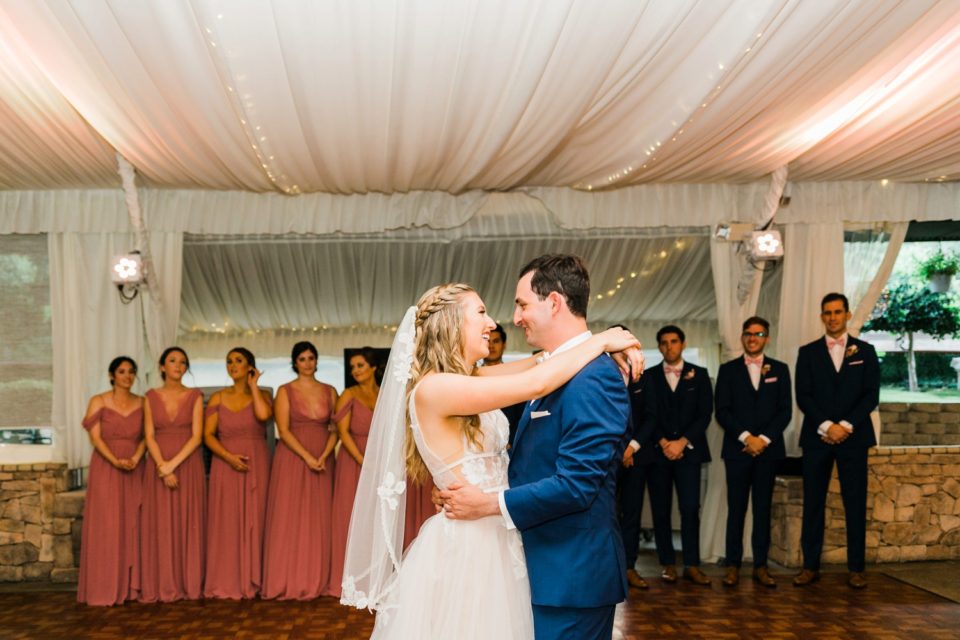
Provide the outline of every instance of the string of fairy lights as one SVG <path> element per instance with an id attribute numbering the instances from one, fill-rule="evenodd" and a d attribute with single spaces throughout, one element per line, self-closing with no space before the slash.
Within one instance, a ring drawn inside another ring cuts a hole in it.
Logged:
<path id="1" fill-rule="evenodd" d="M 246 72 L 240 71 L 235 73 L 228 61 L 237 55 L 231 48 L 221 46 L 214 26 L 206 23 L 203 28 L 205 38 L 212 50 L 211 56 L 224 79 L 227 92 L 240 125 L 262 171 L 273 185 L 288 195 L 296 195 L 301 193 L 300 187 L 283 171 L 281 164 L 277 159 L 278 152 L 273 147 L 273 143 L 267 134 L 265 118 L 269 116 L 270 112 L 262 113 L 258 106 L 257 99 Z M 216 14 L 214 24 L 222 25 L 227 15 L 222 11 Z"/>
<path id="2" fill-rule="evenodd" d="M 608 174 L 599 186 L 592 181 L 574 184 L 572 188 L 581 190 L 592 191 L 596 188 L 611 188 L 635 172 L 641 172 L 651 167 L 659 159 L 659 155 L 666 145 L 677 142 L 689 126 L 695 122 L 695 117 L 698 110 L 705 110 L 717 96 L 725 85 L 727 76 L 731 69 L 738 65 L 756 47 L 756 42 L 738 54 L 736 64 L 731 64 L 719 61 L 715 70 L 708 71 L 706 75 L 707 79 L 712 81 L 716 79 L 716 84 L 697 109 L 693 109 L 686 118 L 671 120 L 671 125 L 675 130 L 668 140 L 655 139 L 642 148 L 642 155 L 630 162 L 623 168 Z M 762 39 L 763 31 L 756 33 L 755 40 Z M 715 73 L 719 71 L 719 77 L 715 78 Z M 683 110 L 682 106 L 676 108 Z"/>
<path id="3" fill-rule="evenodd" d="M 593 295 L 594 301 L 608 301 L 628 290 L 631 281 L 650 277 L 671 262 L 667 259 L 676 252 L 682 251 L 687 248 L 687 241 L 683 239 L 677 239 L 672 242 L 671 247 L 652 252 L 646 255 L 640 267 L 618 276 L 614 280 L 612 284 L 600 288 L 600 292 Z"/>

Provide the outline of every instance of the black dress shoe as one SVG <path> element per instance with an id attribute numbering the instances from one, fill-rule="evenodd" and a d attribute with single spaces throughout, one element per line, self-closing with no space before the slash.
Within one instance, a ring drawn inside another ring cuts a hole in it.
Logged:
<path id="1" fill-rule="evenodd" d="M 867 583 L 865 575 L 863 572 L 850 572 L 848 579 L 848 584 L 851 588 L 858 589 L 862 589 L 866 587 Z"/>

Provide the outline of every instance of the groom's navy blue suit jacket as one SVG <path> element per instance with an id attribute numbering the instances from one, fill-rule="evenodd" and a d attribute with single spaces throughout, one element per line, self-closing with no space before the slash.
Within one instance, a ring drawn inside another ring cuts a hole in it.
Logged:
<path id="1" fill-rule="evenodd" d="M 508 513 L 522 535 L 534 605 L 557 607 L 586 608 L 612 605 L 624 600 L 627 592 L 624 570 L 624 552 L 616 515 L 615 496 L 616 477 L 625 442 L 630 408 L 628 393 L 615 362 L 604 354 L 590 363 L 563 387 L 527 406 L 517 428 L 509 468 L 510 487 L 503 496 Z"/>

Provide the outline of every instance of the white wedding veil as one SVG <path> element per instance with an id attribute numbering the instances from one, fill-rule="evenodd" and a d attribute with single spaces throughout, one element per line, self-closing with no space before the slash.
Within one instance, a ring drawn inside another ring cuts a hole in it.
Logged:
<path id="1" fill-rule="evenodd" d="M 414 353 L 417 307 L 412 306 L 406 312 L 394 339 L 375 408 L 350 522 L 344 565 L 341 604 L 372 610 L 379 609 L 392 588 L 401 562 L 404 529 L 406 477 L 404 447 L 407 424 L 406 393 Z"/>

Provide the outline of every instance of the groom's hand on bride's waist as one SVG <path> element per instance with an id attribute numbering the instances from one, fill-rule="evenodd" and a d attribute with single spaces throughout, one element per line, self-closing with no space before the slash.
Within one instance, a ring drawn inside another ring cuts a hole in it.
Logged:
<path id="1" fill-rule="evenodd" d="M 462 520 L 475 520 L 483 517 L 500 515 L 500 507 L 497 494 L 486 493 L 474 485 L 461 483 L 453 483 L 445 490 L 439 491 L 439 496 L 445 516 L 451 519 Z"/>

